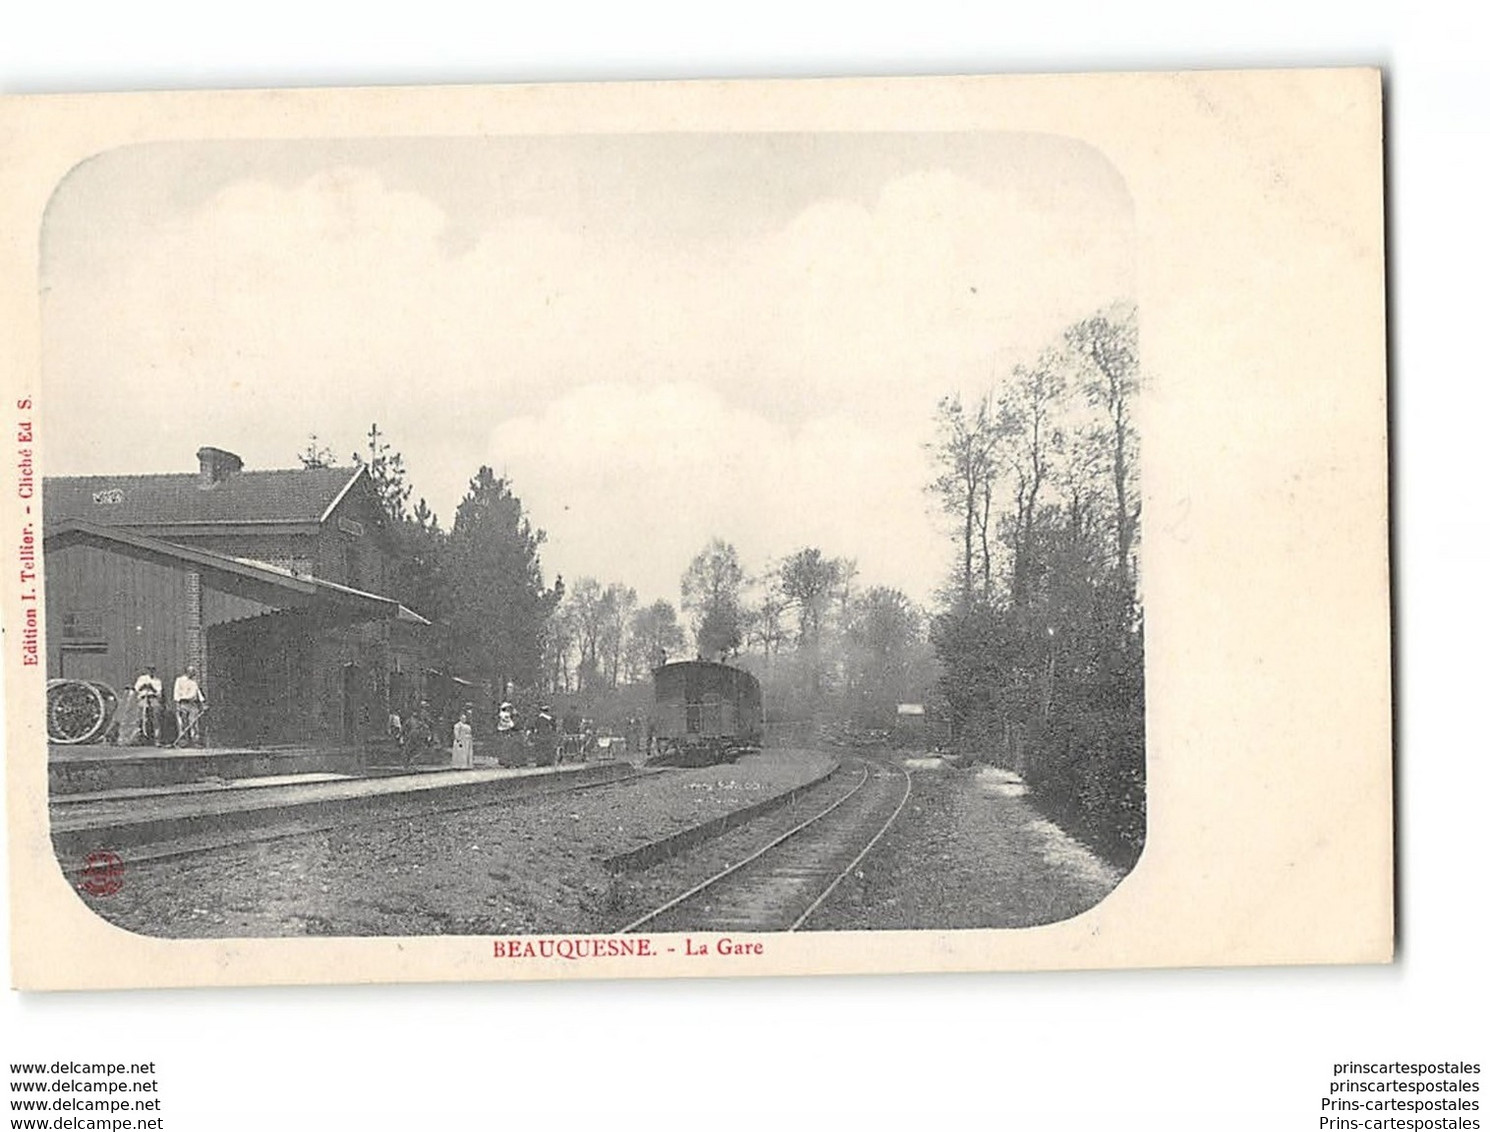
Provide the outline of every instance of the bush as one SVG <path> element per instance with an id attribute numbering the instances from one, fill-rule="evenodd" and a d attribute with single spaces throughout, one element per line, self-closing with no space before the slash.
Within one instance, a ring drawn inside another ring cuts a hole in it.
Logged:
<path id="1" fill-rule="evenodd" d="M 1141 715 L 1088 712 L 1066 719 L 1049 729 L 1038 744 L 1025 778 L 1038 805 L 1062 826 L 1120 868 L 1130 868 L 1142 852 L 1146 834 L 1146 774 L 1143 719 Z"/>

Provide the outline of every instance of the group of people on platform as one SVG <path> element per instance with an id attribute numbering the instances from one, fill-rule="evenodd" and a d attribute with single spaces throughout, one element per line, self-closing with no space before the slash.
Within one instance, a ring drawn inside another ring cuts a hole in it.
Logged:
<path id="1" fill-rule="evenodd" d="M 495 767 L 526 764 L 551 765 L 569 760 L 586 761 L 598 749 L 594 723 L 573 713 L 565 714 L 562 730 L 547 702 L 538 706 L 526 726 L 520 726 L 513 703 L 503 701 L 495 716 L 495 735 L 490 747 Z M 466 705 L 448 731 L 433 719 L 428 701 L 422 700 L 407 713 L 389 712 L 388 732 L 401 749 L 403 766 L 410 767 L 437 748 L 437 736 L 442 732 L 450 736 L 451 768 L 473 769 L 475 740 L 473 707 Z"/>
<path id="2" fill-rule="evenodd" d="M 175 734 L 169 745 L 178 746 L 203 746 L 202 717 L 206 709 L 206 696 L 198 680 L 198 669 L 189 663 L 173 683 L 171 702 Z M 137 741 L 143 745 L 166 746 L 167 742 L 164 725 L 167 719 L 162 702 L 164 687 L 155 667 L 147 665 L 131 687 L 136 702 L 138 729 Z"/>
<path id="3" fill-rule="evenodd" d="M 494 761 L 496 766 L 510 766 L 531 762 L 542 765 L 560 758 L 556 724 L 548 704 L 539 705 L 527 727 L 519 727 L 516 710 L 510 702 L 503 700 L 498 709 L 495 726 Z M 473 766 L 474 735 L 472 727 L 472 710 L 468 707 L 460 716 L 453 729 L 452 762 L 453 767 L 468 769 Z"/>
<path id="4" fill-rule="evenodd" d="M 388 719 L 388 734 L 400 748 L 402 764 L 407 768 L 422 760 L 426 754 L 437 747 L 437 732 L 445 729 L 433 718 L 428 700 L 421 700 L 403 715 L 396 710 L 391 710 Z M 474 732 L 471 724 L 472 708 L 466 707 L 450 727 L 452 767 L 468 769 L 474 767 Z"/>
<path id="5" fill-rule="evenodd" d="M 515 705 L 503 700 L 495 717 L 494 765 L 511 766 L 523 763 L 557 764 L 567 760 L 587 761 L 598 747 L 595 724 L 572 710 L 564 714 L 562 728 L 547 703 L 540 704 L 525 728 L 519 726 Z M 173 683 L 167 716 L 163 682 L 154 666 L 146 666 L 130 688 L 136 700 L 138 728 L 136 741 L 143 745 L 204 746 L 203 715 L 208 706 L 196 666 L 189 663 Z M 442 727 L 433 714 L 428 701 L 421 699 L 402 714 L 394 709 L 388 716 L 388 735 L 397 743 L 404 767 L 411 766 L 437 747 L 442 731 L 450 737 L 451 766 L 462 769 L 474 768 L 474 709 L 468 704 L 453 723 Z"/>

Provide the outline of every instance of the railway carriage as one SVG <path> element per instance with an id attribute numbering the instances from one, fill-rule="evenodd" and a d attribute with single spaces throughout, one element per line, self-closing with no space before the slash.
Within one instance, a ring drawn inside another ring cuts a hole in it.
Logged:
<path id="1" fill-rule="evenodd" d="M 748 672 L 728 665 L 702 661 L 690 661 L 663 665 L 653 671 L 655 697 L 650 762 L 656 765 L 701 766 L 732 760 L 742 753 L 759 749 L 763 736 L 763 715 L 760 683 Z"/>

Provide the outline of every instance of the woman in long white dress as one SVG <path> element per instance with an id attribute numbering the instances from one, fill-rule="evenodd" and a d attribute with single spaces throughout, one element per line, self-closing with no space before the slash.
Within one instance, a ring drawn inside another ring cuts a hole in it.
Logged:
<path id="1" fill-rule="evenodd" d="M 473 734 L 468 712 L 463 712 L 453 729 L 452 767 L 459 769 L 470 769 L 474 766 L 473 743 Z"/>

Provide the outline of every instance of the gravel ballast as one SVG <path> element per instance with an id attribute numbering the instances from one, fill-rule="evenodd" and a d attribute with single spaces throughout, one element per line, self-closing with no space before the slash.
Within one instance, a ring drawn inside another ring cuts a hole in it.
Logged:
<path id="1" fill-rule="evenodd" d="M 109 896 L 82 896 L 96 912 L 119 927 L 149 935 L 198 938 L 315 935 L 390 935 L 578 932 L 601 930 L 614 919 L 615 881 L 600 861 L 798 787 L 832 771 L 834 756 L 813 752 L 772 750 L 717 767 L 652 773 L 626 783 L 495 805 L 477 810 L 396 819 L 217 850 L 206 855 L 132 865 L 124 853 L 123 888 Z"/>

